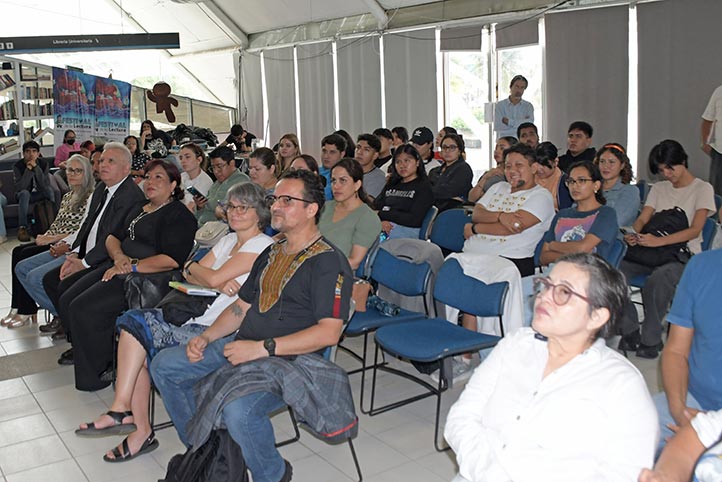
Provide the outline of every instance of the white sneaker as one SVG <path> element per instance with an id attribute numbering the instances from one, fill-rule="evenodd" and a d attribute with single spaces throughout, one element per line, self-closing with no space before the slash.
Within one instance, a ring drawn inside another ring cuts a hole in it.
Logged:
<path id="1" fill-rule="evenodd" d="M 473 372 L 472 359 L 468 359 L 462 356 L 452 357 L 451 369 L 452 367 L 452 372 L 451 376 L 454 382 L 458 382 L 466 380 L 470 377 Z M 438 370 L 429 375 L 433 380 L 438 383 L 440 370 Z"/>

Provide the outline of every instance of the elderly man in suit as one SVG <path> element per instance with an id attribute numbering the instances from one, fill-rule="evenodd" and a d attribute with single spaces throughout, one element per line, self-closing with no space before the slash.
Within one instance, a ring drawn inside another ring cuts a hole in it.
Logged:
<path id="1" fill-rule="evenodd" d="M 67 254 L 63 265 L 48 272 L 43 279 L 43 284 L 49 297 L 57 309 L 65 331 L 71 344 L 69 303 L 79 294 L 101 280 L 104 270 L 95 268 L 111 262 L 105 246 L 105 239 L 120 228 L 131 210 L 136 206 L 145 202 L 144 194 L 133 181 L 130 174 L 132 156 L 127 147 L 120 143 L 112 142 L 106 144 L 99 163 L 99 176 L 103 184 L 97 186 L 92 197 L 87 217 L 79 231 L 71 252 Z M 62 354 L 58 362 L 62 364 L 73 364 L 73 355 L 72 348 Z"/>

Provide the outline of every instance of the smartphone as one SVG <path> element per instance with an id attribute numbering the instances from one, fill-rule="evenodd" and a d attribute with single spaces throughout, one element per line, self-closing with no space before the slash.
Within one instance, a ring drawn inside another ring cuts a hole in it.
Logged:
<path id="1" fill-rule="evenodd" d="M 189 192 L 195 197 L 205 198 L 206 196 L 204 195 L 198 190 L 194 187 L 192 186 L 190 186 L 185 189 Z"/>
<path id="2" fill-rule="evenodd" d="M 629 226 L 625 226 L 627 227 L 620 227 L 619 229 L 622 234 L 627 235 L 627 234 L 631 235 L 635 235 L 637 234 L 633 227 Z"/>

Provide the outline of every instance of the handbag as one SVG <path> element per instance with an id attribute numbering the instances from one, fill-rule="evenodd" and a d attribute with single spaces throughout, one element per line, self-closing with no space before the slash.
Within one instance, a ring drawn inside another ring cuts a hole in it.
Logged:
<path id="1" fill-rule="evenodd" d="M 655 268 L 674 261 L 685 263 L 690 259 L 691 255 L 686 242 L 657 247 L 629 246 L 624 259 L 651 268 Z M 640 230 L 640 234 L 652 234 L 659 237 L 666 236 L 688 228 L 689 226 L 686 214 L 679 206 L 666 210 L 655 212 L 645 226 Z"/>
<path id="2" fill-rule="evenodd" d="M 166 476 L 158 482 L 248 482 L 249 478 L 246 464 L 240 447 L 235 443 L 226 430 L 216 429 L 211 434 L 208 440 L 201 446 L 196 449 L 192 447 L 187 449 L 185 453 L 174 455 L 169 461 Z"/>
<path id="3" fill-rule="evenodd" d="M 172 281 L 182 281 L 182 275 L 180 270 L 173 270 L 156 273 L 131 273 L 127 274 L 124 282 L 126 301 L 129 309 L 146 309 L 155 307 L 171 289 L 168 283 Z"/>
<path id="4" fill-rule="evenodd" d="M 212 296 L 190 295 L 172 288 L 154 307 L 162 310 L 164 321 L 176 326 L 181 326 L 191 319 L 203 315 L 211 304 L 214 302 L 217 296 Z"/>
<path id="5" fill-rule="evenodd" d="M 227 224 L 221 221 L 208 221 L 196 231 L 195 240 L 201 247 L 212 247 L 229 232 L 229 228 Z"/>

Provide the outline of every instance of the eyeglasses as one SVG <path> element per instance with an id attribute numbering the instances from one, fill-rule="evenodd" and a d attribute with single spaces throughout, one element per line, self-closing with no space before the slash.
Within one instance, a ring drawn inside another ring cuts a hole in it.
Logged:
<path id="1" fill-rule="evenodd" d="M 590 304 L 590 302 L 588 298 L 574 291 L 569 287 L 563 284 L 553 284 L 547 277 L 534 277 L 533 280 L 534 292 L 536 296 L 543 295 L 550 289 L 552 289 L 552 298 L 555 304 L 562 306 L 568 303 L 572 296 L 576 296 Z"/>
<path id="2" fill-rule="evenodd" d="M 576 179 L 569 177 L 565 179 L 565 184 L 569 187 L 579 184 L 580 186 L 584 186 L 587 182 L 591 182 L 593 180 L 589 178 L 580 178 Z"/>
<path id="3" fill-rule="evenodd" d="M 222 208 L 225 213 L 228 214 L 236 211 L 241 214 L 246 214 L 250 208 L 254 207 L 246 204 L 236 205 L 229 203 L 225 203 L 227 204 L 222 204 Z"/>
<path id="4" fill-rule="evenodd" d="M 458 146 L 456 145 L 442 145 L 441 148 L 444 151 L 454 151 L 458 149 Z"/>
<path id="5" fill-rule="evenodd" d="M 81 174 L 85 171 L 84 170 L 83 168 L 66 168 L 66 173 L 69 174 L 75 175 L 76 174 Z"/>
<path id="6" fill-rule="evenodd" d="M 266 205 L 269 207 L 273 206 L 277 201 L 282 208 L 286 208 L 290 206 L 292 201 L 298 201 L 306 203 L 311 203 L 312 201 L 287 195 L 276 196 L 274 195 L 270 195 L 265 198 Z"/>
<path id="7" fill-rule="evenodd" d="M 212 164 L 212 170 L 215 171 L 219 171 L 223 169 L 229 165 L 229 163 L 226 163 L 222 164 Z"/>

